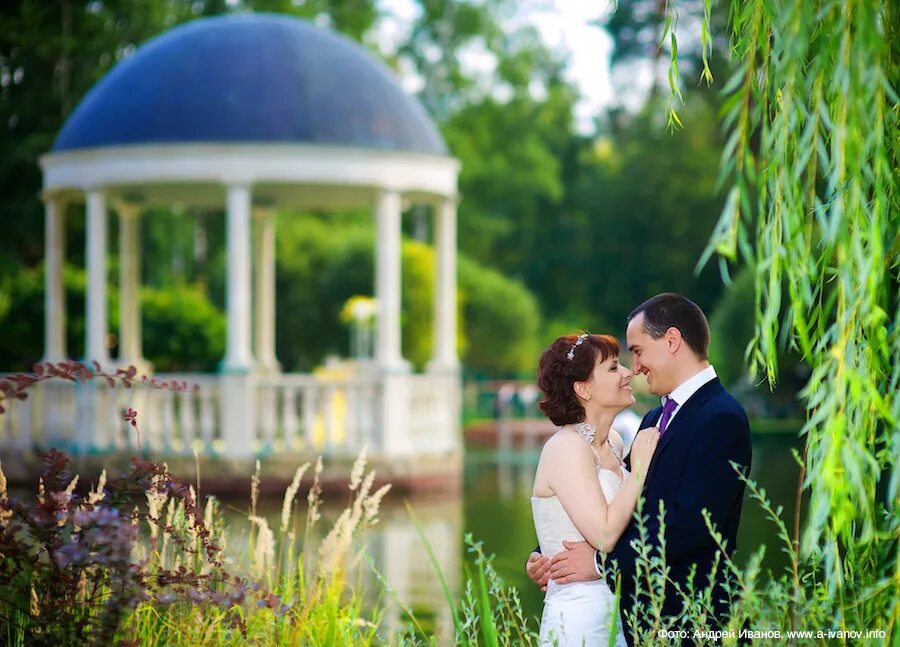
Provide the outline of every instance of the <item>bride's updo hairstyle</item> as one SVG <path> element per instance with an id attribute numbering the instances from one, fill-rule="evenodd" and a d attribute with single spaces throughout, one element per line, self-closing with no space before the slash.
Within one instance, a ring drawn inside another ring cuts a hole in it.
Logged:
<path id="1" fill-rule="evenodd" d="M 574 390 L 574 383 L 589 380 L 600 355 L 600 362 L 619 355 L 619 345 L 617 340 L 609 335 L 574 334 L 559 337 L 543 351 L 539 362 L 537 374 L 537 384 L 546 396 L 539 404 L 541 411 L 557 426 L 577 423 L 585 420 L 585 410 Z"/>

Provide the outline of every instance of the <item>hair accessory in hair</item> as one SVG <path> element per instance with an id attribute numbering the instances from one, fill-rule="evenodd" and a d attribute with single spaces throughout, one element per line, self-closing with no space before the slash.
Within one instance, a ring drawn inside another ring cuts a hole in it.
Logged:
<path id="1" fill-rule="evenodd" d="M 568 352 L 566 356 L 568 360 L 572 360 L 574 358 L 574 354 L 577 347 L 582 344 L 589 335 L 587 332 L 583 334 L 579 335 L 577 339 L 573 345 Z"/>

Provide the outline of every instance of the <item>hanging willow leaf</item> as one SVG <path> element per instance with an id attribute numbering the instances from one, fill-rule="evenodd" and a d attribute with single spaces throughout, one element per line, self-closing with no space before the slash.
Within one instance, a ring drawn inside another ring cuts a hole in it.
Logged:
<path id="1" fill-rule="evenodd" d="M 895 547 L 900 543 L 900 243 L 900 101 L 895 84 L 900 77 L 900 4 L 892 0 L 806 0 L 798 3 L 769 0 L 732 0 L 730 7 L 731 48 L 734 69 L 723 88 L 722 120 L 727 133 L 718 183 L 727 191 L 725 205 L 697 269 L 716 256 L 729 262 L 740 258 L 755 271 L 755 332 L 746 352 L 751 377 L 763 373 L 773 387 L 778 377 L 778 350 L 786 346 L 797 349 L 812 373 L 801 395 L 808 410 L 801 434 L 806 440 L 804 487 L 810 498 L 801 545 L 805 582 L 821 582 L 835 600 L 836 627 L 881 626 L 896 640 L 900 615 L 900 564 Z M 678 75 L 674 26 L 677 14 L 669 3 L 663 36 L 671 39 L 669 120 L 675 103 Z M 709 22 L 705 13 L 699 33 L 705 70 Z"/>

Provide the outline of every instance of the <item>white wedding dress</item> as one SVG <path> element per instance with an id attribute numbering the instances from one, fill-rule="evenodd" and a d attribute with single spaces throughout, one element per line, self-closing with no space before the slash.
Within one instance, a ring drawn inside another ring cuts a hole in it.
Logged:
<path id="1" fill-rule="evenodd" d="M 540 629 L 540 646 L 591 647 L 608 645 L 615 606 L 615 595 L 603 579 L 593 581 L 558 584 L 551 579 L 548 583 Z M 542 555 L 552 556 L 563 550 L 563 541 L 584 541 L 584 537 L 580 534 L 556 496 L 531 498 L 534 523 Z M 597 466 L 597 474 L 605 499 L 610 502 L 630 476 L 615 445 L 611 443 L 614 453 L 619 460 L 623 478 L 615 471 Z M 621 626 L 621 620 L 617 618 L 616 647 L 623 647 L 627 645 Z"/>

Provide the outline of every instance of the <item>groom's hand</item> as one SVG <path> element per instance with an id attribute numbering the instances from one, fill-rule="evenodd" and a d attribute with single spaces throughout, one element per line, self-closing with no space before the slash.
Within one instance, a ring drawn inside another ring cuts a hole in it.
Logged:
<path id="1" fill-rule="evenodd" d="M 590 581 L 599 579 L 595 566 L 595 549 L 586 541 L 577 542 L 563 541 L 565 549 L 552 558 L 548 576 L 559 584 L 564 584 L 574 582 Z"/>
<path id="2" fill-rule="evenodd" d="M 542 591 L 546 591 L 547 584 L 549 577 L 548 571 L 549 571 L 551 562 L 550 558 L 544 556 L 534 551 L 529 557 L 526 563 L 526 572 L 530 579 L 540 586 Z"/>

